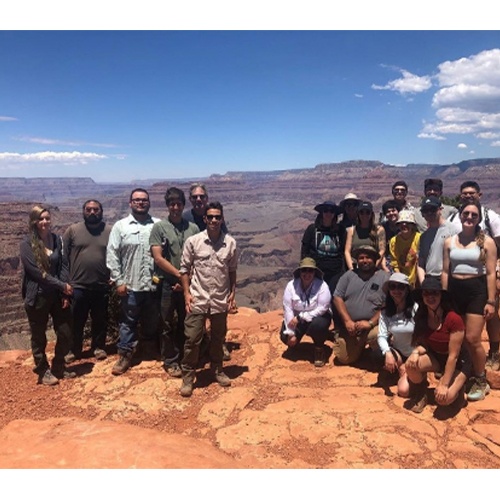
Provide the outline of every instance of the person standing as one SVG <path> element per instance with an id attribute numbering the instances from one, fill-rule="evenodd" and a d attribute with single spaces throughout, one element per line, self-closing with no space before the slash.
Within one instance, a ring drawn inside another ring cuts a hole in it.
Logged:
<path id="1" fill-rule="evenodd" d="M 103 211 L 101 203 L 96 200 L 87 200 L 83 205 L 83 222 L 72 224 L 63 235 L 63 240 L 67 253 L 69 264 L 69 279 L 73 289 L 72 311 L 73 319 L 73 340 L 71 349 L 65 359 L 68 364 L 82 357 L 84 328 L 90 312 L 91 320 L 91 350 L 97 360 L 103 360 L 107 358 L 105 347 L 106 340 L 109 294 L 109 270 L 106 266 L 106 250 L 111 229 L 103 220 Z"/>
<path id="2" fill-rule="evenodd" d="M 160 339 L 160 350 L 165 369 L 170 376 L 179 378 L 183 375 L 179 365 L 179 359 L 182 355 L 185 339 L 184 333 L 185 307 L 184 295 L 181 283 L 180 265 L 183 246 L 187 238 L 199 232 L 197 225 L 183 218 L 183 212 L 185 204 L 185 192 L 175 187 L 167 189 L 165 196 L 165 201 L 168 211 L 168 218 L 154 224 L 150 238 L 151 251 L 155 262 L 157 276 L 160 278 L 161 294 L 160 310 L 162 322 L 162 331 Z"/>
<path id="3" fill-rule="evenodd" d="M 183 249 L 180 272 L 186 306 L 185 337 L 184 354 L 181 365 L 183 382 L 180 391 L 181 396 L 189 398 L 192 394 L 200 348 L 206 319 L 210 319 L 211 333 L 209 352 L 211 369 L 216 381 L 223 387 L 231 386 L 231 380 L 223 371 L 223 346 L 227 330 L 227 319 L 228 309 L 233 305 L 235 298 L 237 259 L 237 243 L 229 234 L 222 232 L 223 216 L 223 206 L 218 202 L 211 202 L 207 205 L 204 217 L 207 229 L 187 239 Z"/>
<path id="4" fill-rule="evenodd" d="M 157 330 L 159 318 L 159 306 L 156 294 L 156 286 L 153 282 L 153 259 L 151 255 L 149 242 L 152 226 L 161 219 L 152 217 L 149 213 L 150 205 L 149 193 L 144 188 L 137 188 L 131 192 L 129 202 L 131 213 L 126 217 L 116 222 L 111 231 L 107 248 L 106 263 L 109 268 L 111 281 L 115 284 L 117 293 L 121 300 L 122 316 L 119 327 L 118 360 L 112 369 L 112 375 L 120 375 L 126 372 L 130 367 L 133 354 L 138 343 L 138 326 L 140 319 L 142 323 L 143 340 L 151 345 L 157 343 Z"/>
<path id="5" fill-rule="evenodd" d="M 492 318 L 486 321 L 486 328 L 489 340 L 490 347 L 487 355 L 486 368 L 494 371 L 500 369 L 500 328 L 499 305 L 500 279 L 500 260 L 497 260 L 496 271 L 496 287 L 495 310 Z M 480 227 L 484 233 L 494 239 L 497 247 L 497 254 L 500 247 L 500 214 L 481 204 L 481 218 Z M 461 204 L 471 201 L 475 201 L 480 202 L 482 194 L 479 184 L 474 181 L 465 181 L 460 187 L 460 200 Z M 461 228 L 461 218 L 453 214 L 448 220 L 459 232 Z"/>
<path id="6" fill-rule="evenodd" d="M 35 365 L 34 371 L 38 376 L 38 383 L 51 386 L 59 383 L 59 379 L 68 378 L 74 378 L 76 374 L 65 369 L 64 357 L 69 351 L 71 340 L 71 315 L 69 307 L 69 299 L 73 292 L 73 288 L 69 283 L 68 267 L 61 237 L 51 232 L 51 215 L 48 209 L 38 206 L 34 206 L 29 215 L 29 232 L 20 245 L 20 257 L 23 268 L 22 285 L 22 294 L 31 332 L 31 347 Z M 50 368 L 45 350 L 47 343 L 46 331 L 49 315 L 52 319 L 56 336 L 56 340 L 54 356 Z"/>

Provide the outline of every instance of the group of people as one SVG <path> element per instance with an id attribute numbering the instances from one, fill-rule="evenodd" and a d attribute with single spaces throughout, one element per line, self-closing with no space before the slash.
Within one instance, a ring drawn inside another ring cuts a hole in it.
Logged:
<path id="1" fill-rule="evenodd" d="M 34 206 L 30 212 L 28 234 L 20 244 L 20 254 L 23 267 L 22 293 L 31 333 L 31 343 L 38 383 L 51 386 L 58 384 L 60 379 L 74 378 L 77 374 L 67 366 L 83 356 L 84 330 L 89 314 L 91 319 L 91 355 L 97 360 L 107 359 L 106 345 L 108 304 L 112 286 L 120 301 L 119 339 L 117 344 L 118 358 L 112 369 L 112 375 L 120 376 L 131 367 L 134 355 L 140 344 L 144 356 L 159 351 L 165 369 L 171 377 L 183 378 L 179 393 L 186 398 L 192 395 L 198 363 L 204 352 L 208 355 L 214 380 L 224 387 L 231 386 L 231 379 L 223 372 L 223 361 L 231 357 L 225 343 L 228 311 L 235 308 L 237 257 L 236 241 L 227 233 L 222 203 L 209 201 L 207 190 L 202 183 L 193 183 L 190 188 L 189 197 L 193 208 L 185 210 L 186 201 L 184 191 L 175 187 L 168 188 L 165 195 L 168 216 L 164 220 L 150 216 L 150 194 L 143 188 L 134 188 L 129 197 L 130 214 L 111 226 L 104 221 L 102 204 L 96 200 L 88 200 L 83 205 L 83 221 L 71 225 L 61 237 L 51 231 L 51 215 L 48 207 Z M 47 338 L 46 333 L 49 315 L 52 319 L 56 337 L 54 357 L 49 365 L 46 352 Z"/>
<path id="2" fill-rule="evenodd" d="M 324 342 L 332 339 L 335 363 L 354 364 L 366 353 L 379 358 L 385 371 L 397 375 L 398 395 L 409 399 L 405 406 L 415 412 L 421 412 L 428 402 L 428 373 L 433 371 L 438 381 L 434 391 L 437 405 L 461 407 L 465 401 L 483 400 L 490 391 L 485 370 L 500 370 L 500 320 L 498 312 L 500 283 L 497 248 L 500 244 L 500 215 L 480 204 L 481 192 L 477 181 L 466 181 L 460 186 L 459 208 L 442 204 L 443 184 L 440 179 L 425 179 L 423 197 L 418 210 L 407 201 L 408 185 L 402 180 L 392 185 L 392 198 L 384 203 L 377 223 L 372 204 L 349 192 L 338 205 L 329 200 L 313 207 L 318 214 L 314 223 L 307 227 L 302 238 L 301 261 L 285 289 L 283 298 L 284 316 L 280 337 L 289 349 L 294 349 L 306 333 L 314 340 L 314 365 L 320 367 L 326 364 Z M 481 343 L 481 333 L 486 326 L 490 346 L 488 354 Z"/>

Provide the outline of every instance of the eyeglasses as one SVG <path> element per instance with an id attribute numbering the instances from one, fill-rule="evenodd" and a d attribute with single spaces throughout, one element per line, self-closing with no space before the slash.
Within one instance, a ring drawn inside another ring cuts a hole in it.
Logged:
<path id="1" fill-rule="evenodd" d="M 425 296 L 436 296 L 440 294 L 442 292 L 439 290 L 422 290 L 422 295 Z"/>
<path id="2" fill-rule="evenodd" d="M 190 197 L 193 199 L 198 199 L 203 200 L 207 197 L 206 196 L 205 194 L 200 194 L 202 195 L 191 195 Z"/>
<path id="3" fill-rule="evenodd" d="M 463 211 L 461 215 L 465 218 L 469 218 L 469 217 L 475 220 L 479 218 L 479 214 L 475 212 L 467 211 Z"/>
<path id="4" fill-rule="evenodd" d="M 393 291 L 394 290 L 405 290 L 407 285 L 406 285 L 402 283 L 389 283 L 388 288 Z"/>
<path id="5" fill-rule="evenodd" d="M 308 274 L 309 273 L 314 273 L 315 271 L 314 269 L 310 268 L 302 268 L 304 269 L 300 269 L 300 273 Z"/>
<path id="6" fill-rule="evenodd" d="M 131 199 L 131 202 L 137 204 L 141 204 L 139 203 L 145 204 L 149 203 L 150 200 L 145 198 L 135 198 Z"/>
<path id="7" fill-rule="evenodd" d="M 222 215 L 215 215 L 209 214 L 205 216 L 207 220 L 214 220 L 220 221 L 222 219 Z"/>

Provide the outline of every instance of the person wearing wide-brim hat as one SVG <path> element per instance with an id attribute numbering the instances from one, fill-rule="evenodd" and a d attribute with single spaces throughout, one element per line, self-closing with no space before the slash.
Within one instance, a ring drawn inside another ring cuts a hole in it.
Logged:
<path id="1" fill-rule="evenodd" d="M 415 329 L 412 337 L 413 351 L 405 363 L 410 389 L 410 400 L 404 405 L 408 409 L 416 413 L 422 412 L 428 401 L 427 391 L 428 383 L 427 372 L 438 372 L 442 374 L 434 391 L 436 403 L 440 406 L 451 406 L 458 411 L 464 404 L 464 386 L 472 370 L 472 363 L 468 352 L 464 345 L 465 327 L 462 317 L 454 310 L 448 291 L 444 290 L 438 277 L 427 275 L 423 281 L 420 288 L 413 291 L 412 295 L 418 304 L 418 310 L 415 316 Z"/>
<path id="2" fill-rule="evenodd" d="M 314 347 L 314 366 L 320 367 L 325 365 L 324 343 L 328 336 L 328 332 L 332 317 L 330 308 L 331 302 L 331 294 L 327 284 L 322 279 L 323 274 L 311 257 L 301 259 L 299 266 L 293 271 L 293 278 L 286 286 L 283 297 L 284 318 L 280 333 L 280 339 L 292 350 L 306 334 L 313 339 Z"/>
<path id="3" fill-rule="evenodd" d="M 340 201 L 339 206 L 341 210 L 342 215 L 342 219 L 339 224 L 346 229 L 351 226 L 355 224 L 356 220 L 357 212 L 357 208 L 361 200 L 355 193 L 349 192 L 344 196 L 343 200 Z"/>
<path id="4" fill-rule="evenodd" d="M 399 397 L 409 397 L 409 386 L 405 369 L 405 361 L 414 349 L 411 342 L 414 329 L 414 316 L 418 307 L 411 293 L 411 288 L 408 278 L 405 274 L 397 272 L 390 276 L 389 280 L 385 282 L 382 288 L 386 295 L 385 306 L 380 315 L 378 337 L 378 344 L 384 358 L 384 369 L 389 373 L 398 374 L 397 392 Z"/>
<path id="5" fill-rule="evenodd" d="M 314 209 L 318 214 L 314 222 L 307 227 L 302 237 L 301 252 L 301 258 L 309 257 L 315 260 L 318 268 L 324 273 L 324 280 L 328 285 L 332 295 L 339 278 L 345 270 L 344 254 L 345 238 L 345 229 L 339 226 L 337 222 L 337 216 L 340 212 L 340 208 L 332 201 L 328 200 L 316 205 Z"/>
<path id="6" fill-rule="evenodd" d="M 417 282 L 418 260 L 418 256 L 420 237 L 421 233 L 418 232 L 413 211 L 407 210 L 402 210 L 396 223 L 400 232 L 389 241 L 389 251 L 391 258 L 390 264 L 393 271 L 404 273 L 409 277 L 410 284 L 413 288 Z"/>

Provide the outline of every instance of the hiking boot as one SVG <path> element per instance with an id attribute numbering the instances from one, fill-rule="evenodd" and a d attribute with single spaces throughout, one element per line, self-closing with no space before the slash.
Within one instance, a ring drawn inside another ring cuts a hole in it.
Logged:
<path id="1" fill-rule="evenodd" d="M 223 346 L 223 361 L 227 361 L 231 360 L 231 354 L 228 348 L 226 343 L 224 343 Z"/>
<path id="2" fill-rule="evenodd" d="M 77 360 L 81 359 L 81 353 L 75 353 L 71 351 L 69 351 L 67 355 L 64 357 L 64 361 L 66 364 L 70 364 L 76 361 Z"/>
<path id="3" fill-rule="evenodd" d="M 131 355 L 129 354 L 120 354 L 118 361 L 115 364 L 112 369 L 112 374 L 115 375 L 121 375 L 126 372 L 129 368 L 131 364 Z"/>
<path id="4" fill-rule="evenodd" d="M 44 373 L 39 376 L 39 378 L 38 383 L 43 385 L 52 386 L 59 384 L 59 380 L 53 375 L 50 369 L 47 369 Z"/>
<path id="5" fill-rule="evenodd" d="M 182 384 L 180 390 L 180 395 L 183 397 L 191 397 L 191 396 L 193 392 L 193 380 L 190 378 L 185 378 L 187 377 L 183 378 Z"/>
<path id="6" fill-rule="evenodd" d="M 420 394 L 410 399 L 408 406 L 409 410 L 415 413 L 421 413 L 424 409 L 426 407 L 428 400 L 426 391 L 422 394 Z"/>
<path id="7" fill-rule="evenodd" d="M 480 377 L 474 377 L 474 381 L 470 389 L 467 394 L 467 401 L 479 401 L 485 399 L 486 395 L 490 393 L 490 387 L 487 381 L 485 375 Z"/>
<path id="8" fill-rule="evenodd" d="M 493 353 L 490 351 L 487 358 L 485 368 L 490 370 L 493 371 L 498 371 L 500 368 L 500 354 L 498 351 Z"/>
<path id="9" fill-rule="evenodd" d="M 165 369 L 170 377 L 177 378 L 181 378 L 182 376 L 182 371 L 180 367 L 177 363 L 174 363 L 168 366 L 165 366 Z"/>
<path id="10" fill-rule="evenodd" d="M 314 366 L 317 367 L 323 367 L 325 364 L 325 360 L 324 351 L 323 347 L 315 347 L 314 352 Z"/>
<path id="11" fill-rule="evenodd" d="M 101 361 L 107 359 L 107 355 L 106 351 L 100 348 L 95 348 L 93 353 L 96 360 Z"/>
<path id="12" fill-rule="evenodd" d="M 72 371 L 68 371 L 64 369 L 63 371 L 53 371 L 54 376 L 58 378 L 59 379 L 71 379 L 76 378 L 77 374 L 76 373 Z"/>
<path id="13" fill-rule="evenodd" d="M 214 374 L 216 382 L 221 386 L 224 387 L 229 387 L 231 384 L 231 379 L 220 369 L 218 370 L 216 370 Z"/>

